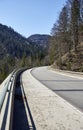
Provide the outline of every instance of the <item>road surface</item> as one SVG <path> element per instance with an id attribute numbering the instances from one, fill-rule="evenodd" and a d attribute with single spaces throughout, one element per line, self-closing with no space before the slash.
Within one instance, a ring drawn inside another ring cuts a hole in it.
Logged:
<path id="1" fill-rule="evenodd" d="M 83 78 L 82 78 L 83 76 L 79 77 L 80 76 L 75 76 L 71 74 L 68 74 L 56 71 L 50 70 L 46 67 L 41 67 L 37 68 L 34 68 L 31 72 L 32 75 L 36 78 L 42 83 L 53 91 L 60 96 L 76 107 L 81 111 L 83 111 Z"/>

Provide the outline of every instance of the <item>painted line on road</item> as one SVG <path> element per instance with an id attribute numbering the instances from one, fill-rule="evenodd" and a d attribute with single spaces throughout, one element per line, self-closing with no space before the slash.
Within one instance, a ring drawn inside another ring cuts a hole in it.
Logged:
<path id="1" fill-rule="evenodd" d="M 67 74 L 63 72 L 59 72 L 54 70 L 49 70 L 52 71 L 54 73 L 55 73 L 66 76 L 78 79 L 82 79 L 83 81 L 83 78 L 81 77 L 74 76 L 69 74 Z"/>

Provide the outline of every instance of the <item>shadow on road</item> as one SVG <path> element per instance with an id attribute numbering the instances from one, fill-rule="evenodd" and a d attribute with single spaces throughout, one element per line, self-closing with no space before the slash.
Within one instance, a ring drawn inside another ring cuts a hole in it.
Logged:
<path id="1" fill-rule="evenodd" d="M 14 100 L 14 109 L 13 114 L 14 112 L 13 119 L 13 130 L 36 130 L 36 129 L 33 119 L 29 106 L 27 101 L 25 93 L 23 87 L 22 83 L 20 81 L 20 74 L 19 74 L 16 81 L 15 95 Z M 24 101 L 25 101 L 27 108 L 31 124 L 30 126 L 29 123 L 29 122 L 25 108 Z"/>
<path id="2" fill-rule="evenodd" d="M 68 91 L 72 91 L 70 92 L 74 91 L 72 92 L 76 91 L 74 92 L 78 91 L 77 92 L 79 91 L 83 91 L 83 89 L 54 89 L 56 90 L 51 90 L 56 92 L 59 91 L 65 91 L 63 92 Z"/>
<path id="3" fill-rule="evenodd" d="M 74 80 L 40 80 L 38 81 L 45 82 L 83 82 L 83 80 L 78 80 L 80 79 L 76 80 L 78 79 Z"/>

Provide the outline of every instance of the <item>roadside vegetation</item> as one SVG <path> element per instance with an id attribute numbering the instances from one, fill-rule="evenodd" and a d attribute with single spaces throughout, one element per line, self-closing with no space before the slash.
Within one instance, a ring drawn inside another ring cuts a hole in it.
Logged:
<path id="1" fill-rule="evenodd" d="M 67 0 L 67 1 L 63 8 L 62 9 L 56 22 L 55 22 L 51 31 L 52 36 L 50 40 L 49 53 L 49 55 L 50 63 L 54 65 L 52 66 L 55 68 L 64 69 L 68 70 L 79 71 L 83 72 L 83 0 Z"/>

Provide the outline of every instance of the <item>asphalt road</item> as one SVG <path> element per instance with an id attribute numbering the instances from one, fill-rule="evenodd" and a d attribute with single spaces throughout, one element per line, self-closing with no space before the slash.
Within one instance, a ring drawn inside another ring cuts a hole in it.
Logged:
<path id="1" fill-rule="evenodd" d="M 83 111 L 83 78 L 82 78 L 78 76 L 77 77 L 71 74 L 62 73 L 57 71 L 50 70 L 46 67 L 40 67 L 38 68 L 34 68 L 31 72 L 32 75 L 36 78 L 42 83 L 53 91 L 60 96 L 76 107 L 81 111 Z"/>

